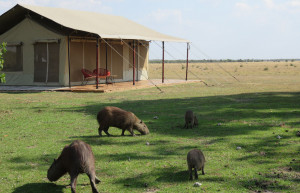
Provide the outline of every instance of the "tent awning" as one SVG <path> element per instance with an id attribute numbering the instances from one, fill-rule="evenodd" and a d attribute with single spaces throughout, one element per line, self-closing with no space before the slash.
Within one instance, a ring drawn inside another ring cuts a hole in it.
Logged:
<path id="1" fill-rule="evenodd" d="M 57 24 L 64 27 L 71 29 L 98 35 L 100 37 L 106 39 L 126 39 L 163 41 L 178 42 L 190 42 L 187 40 L 163 34 L 146 27 L 123 17 L 99 13 L 65 9 L 61 8 L 45 7 L 34 6 L 28 5 L 21 5 L 17 4 L 17 5 L 2 15 L 0 17 L 0 26 L 2 26 L 3 22 L 7 22 L 11 19 L 16 22 L 22 18 L 21 14 L 27 14 L 23 17 L 27 17 L 32 12 L 39 15 L 41 20 L 45 18 L 52 21 Z M 0 30 L 0 35 L 4 32 Z M 14 17 L 16 18 L 9 18 Z"/>

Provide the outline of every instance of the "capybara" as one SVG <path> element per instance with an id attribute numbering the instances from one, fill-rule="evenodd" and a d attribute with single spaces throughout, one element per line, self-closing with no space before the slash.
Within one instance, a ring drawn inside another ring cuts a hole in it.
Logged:
<path id="1" fill-rule="evenodd" d="M 192 149 L 194 150 L 189 151 L 187 155 L 187 162 L 189 173 L 190 178 L 188 179 L 192 180 L 193 179 L 192 174 L 192 169 L 194 168 L 195 175 L 195 179 L 198 179 L 198 175 L 197 171 L 200 170 L 202 170 L 202 175 L 205 175 L 204 168 L 205 163 L 205 159 L 204 155 L 201 150 L 196 149 Z"/>
<path id="2" fill-rule="evenodd" d="M 47 174 L 47 178 L 52 182 L 58 180 L 62 176 L 67 173 L 71 176 L 71 189 L 72 193 L 76 193 L 76 186 L 77 178 L 80 173 L 86 173 L 89 178 L 93 193 L 98 193 L 95 183 L 99 184 L 100 180 L 96 177 L 95 170 L 95 161 L 93 153 L 90 146 L 86 143 L 79 140 L 77 140 L 70 144 L 71 145 L 66 145 L 62 151 L 61 155 L 56 159 L 54 161 L 48 170 Z"/>
<path id="3" fill-rule="evenodd" d="M 117 107 L 108 106 L 106 107 L 105 107 L 98 113 L 97 118 L 99 125 L 100 125 L 98 131 L 99 135 L 102 136 L 102 130 L 109 136 L 108 130 L 110 126 L 115 127 L 122 129 L 122 137 L 124 134 L 125 130 L 127 130 L 132 134 L 130 135 L 135 136 L 133 129 L 138 131 L 143 135 L 149 134 L 149 132 L 148 128 L 144 122 L 135 116 L 135 114 L 131 112 L 127 111 L 124 110 Z"/>
<path id="4" fill-rule="evenodd" d="M 192 112 L 194 111 L 189 110 L 187 112 L 186 110 L 185 117 L 185 123 L 184 128 L 188 128 L 187 129 L 190 127 L 192 128 L 197 125 L 198 125 L 198 120 L 194 113 Z"/>

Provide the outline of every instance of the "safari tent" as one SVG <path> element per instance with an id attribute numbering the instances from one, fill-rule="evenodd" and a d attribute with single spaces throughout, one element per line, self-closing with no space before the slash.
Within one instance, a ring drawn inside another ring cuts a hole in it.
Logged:
<path id="1" fill-rule="evenodd" d="M 127 19 L 123 17 L 89 12 L 71 10 L 59 8 L 22 5 L 18 4 L 0 16 L 0 42 L 7 42 L 7 52 L 5 55 L 4 71 L 6 75 L 6 83 L 1 83 L 0 85 L 21 85 L 52 86 L 63 86 L 78 85 L 82 84 L 85 79 L 82 69 L 86 69 L 91 72 L 94 71 L 92 79 L 86 80 L 90 83 L 98 85 L 100 68 L 110 72 L 115 81 L 131 81 L 148 79 L 148 66 L 149 44 L 150 40 L 166 42 L 170 41 L 181 42 L 189 42 L 186 40 L 166 35 L 155 31 Z M 108 80 L 100 78 L 100 82 Z"/>

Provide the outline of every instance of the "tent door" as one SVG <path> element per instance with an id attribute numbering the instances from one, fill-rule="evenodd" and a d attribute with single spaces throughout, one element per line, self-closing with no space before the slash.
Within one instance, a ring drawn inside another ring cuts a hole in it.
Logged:
<path id="1" fill-rule="evenodd" d="M 49 82 L 59 82 L 59 43 L 36 43 L 34 46 L 34 82 L 42 82 L 47 84 Z"/>

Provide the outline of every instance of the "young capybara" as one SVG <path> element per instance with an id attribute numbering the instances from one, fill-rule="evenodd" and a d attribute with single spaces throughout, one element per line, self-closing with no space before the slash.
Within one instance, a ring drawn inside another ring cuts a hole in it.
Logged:
<path id="1" fill-rule="evenodd" d="M 190 127 L 193 128 L 193 127 L 198 125 L 198 120 L 194 113 L 192 112 L 194 111 L 189 110 L 187 112 L 186 110 L 185 117 L 185 124 L 184 128 L 188 128 L 187 129 Z"/>
<path id="2" fill-rule="evenodd" d="M 187 155 L 187 163 L 189 172 L 190 180 L 193 180 L 192 173 L 192 169 L 194 168 L 195 175 L 195 179 L 198 179 L 198 175 L 197 171 L 200 170 L 202 170 L 202 175 L 205 175 L 204 168 L 205 163 L 205 159 L 204 155 L 201 150 L 196 149 L 192 149 L 194 150 L 189 151 Z"/>
<path id="3" fill-rule="evenodd" d="M 124 110 L 117 107 L 108 106 L 106 107 L 105 107 L 98 113 L 97 118 L 99 125 L 100 125 L 98 131 L 99 135 L 102 136 L 102 130 L 109 136 L 108 130 L 110 126 L 115 127 L 122 129 L 122 137 L 124 134 L 125 130 L 127 130 L 132 134 L 130 135 L 135 136 L 133 129 L 138 131 L 143 135 L 149 134 L 149 132 L 148 128 L 144 122 L 136 117 L 134 113 L 127 111 Z"/>
<path id="4" fill-rule="evenodd" d="M 96 177 L 95 170 L 95 162 L 93 153 L 90 146 L 86 143 L 79 140 L 77 140 L 69 145 L 65 146 L 61 154 L 58 159 L 54 159 L 54 161 L 48 170 L 47 174 L 47 178 L 51 181 L 56 181 L 62 176 L 67 173 L 71 176 L 71 189 L 72 193 L 76 193 L 76 186 L 77 178 L 80 173 L 86 173 L 89 178 L 93 193 L 98 193 L 95 183 L 99 184 L 100 180 Z"/>

